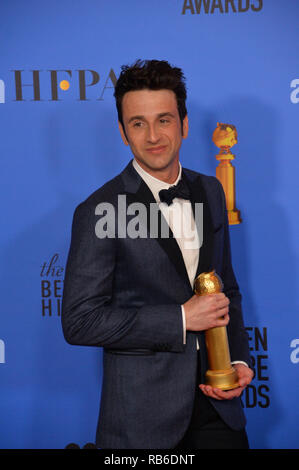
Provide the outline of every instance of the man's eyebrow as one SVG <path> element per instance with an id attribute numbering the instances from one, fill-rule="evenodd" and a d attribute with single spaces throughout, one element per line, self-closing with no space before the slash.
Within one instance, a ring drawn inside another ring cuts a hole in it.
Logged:
<path id="1" fill-rule="evenodd" d="M 136 116 L 132 116 L 129 120 L 128 123 L 130 123 L 135 120 L 146 120 L 145 116 L 141 115 L 134 115 Z M 159 118 L 168 116 L 173 118 L 175 117 L 173 113 L 169 112 L 162 112 L 164 113 L 159 113 L 157 117 Z"/>
<path id="2" fill-rule="evenodd" d="M 173 113 L 169 112 L 163 112 L 165 113 L 160 113 L 158 116 L 159 118 L 167 116 L 171 117 L 175 117 L 175 115 Z"/>

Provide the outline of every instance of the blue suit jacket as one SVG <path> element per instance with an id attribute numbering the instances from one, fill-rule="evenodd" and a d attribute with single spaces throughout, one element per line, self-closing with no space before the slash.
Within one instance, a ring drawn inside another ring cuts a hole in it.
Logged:
<path id="1" fill-rule="evenodd" d="M 142 202 L 149 208 L 155 201 L 151 192 L 130 162 L 123 172 L 94 193 L 76 209 L 73 222 L 71 243 L 66 270 L 62 309 L 62 322 L 65 338 L 70 344 L 103 346 L 103 381 L 100 412 L 96 442 L 100 448 L 131 449 L 169 449 L 174 447 L 184 435 L 191 417 L 196 387 L 197 352 L 195 338 L 199 340 L 203 383 L 205 370 L 208 369 L 204 332 L 187 332 L 187 343 L 183 345 L 183 331 L 181 307 L 193 294 L 181 252 L 175 239 L 170 232 L 170 238 L 139 238 L 119 237 L 120 229 L 118 222 L 118 195 L 126 195 L 127 203 Z M 193 207 L 195 202 L 203 202 L 203 244 L 201 248 L 197 273 L 214 268 L 223 280 L 225 294 L 230 298 L 230 322 L 227 328 L 232 361 L 241 360 L 250 363 L 247 334 L 244 328 L 241 309 L 241 297 L 231 264 L 228 226 L 224 194 L 221 185 L 216 179 L 183 168 L 183 176 L 191 189 Z M 95 213 L 96 206 L 102 202 L 109 202 L 115 208 L 116 220 L 115 229 L 117 237 L 100 239 L 95 235 L 95 225 L 99 218 Z M 240 399 L 236 398 L 228 401 L 210 400 L 220 415 L 232 429 L 240 429 L 246 425 Z"/>

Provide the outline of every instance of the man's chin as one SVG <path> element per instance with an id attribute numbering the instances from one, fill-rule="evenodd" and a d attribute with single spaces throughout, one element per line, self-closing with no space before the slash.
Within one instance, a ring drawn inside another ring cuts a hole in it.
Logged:
<path id="1" fill-rule="evenodd" d="M 137 161 L 140 165 L 142 167 L 146 170 L 147 169 L 152 171 L 161 172 L 167 170 L 170 166 L 175 165 L 176 165 L 176 160 L 171 159 L 171 160 L 167 159 L 167 160 L 161 158 L 155 158 L 157 159 L 152 159 L 149 161 L 141 160 L 136 159 Z"/>

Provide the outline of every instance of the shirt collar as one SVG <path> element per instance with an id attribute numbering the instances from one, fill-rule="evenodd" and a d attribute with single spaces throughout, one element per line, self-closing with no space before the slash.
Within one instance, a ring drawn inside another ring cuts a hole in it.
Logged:
<path id="1" fill-rule="evenodd" d="M 167 183 L 156 178 L 151 175 L 142 168 L 138 163 L 134 157 L 133 162 L 133 166 L 137 172 L 141 177 L 147 185 L 151 191 L 154 197 L 157 202 L 160 202 L 159 193 L 162 189 L 167 189 L 172 186 L 177 184 L 181 178 L 182 168 L 180 162 L 179 163 L 179 173 L 177 178 L 175 182 L 171 184 Z"/>

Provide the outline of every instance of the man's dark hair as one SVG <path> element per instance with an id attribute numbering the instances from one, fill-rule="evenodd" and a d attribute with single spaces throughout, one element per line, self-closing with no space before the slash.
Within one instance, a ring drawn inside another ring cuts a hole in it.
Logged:
<path id="1" fill-rule="evenodd" d="M 116 84 L 114 93 L 119 120 L 125 132 L 122 114 L 122 99 L 126 92 L 145 89 L 156 90 L 167 89 L 172 91 L 176 94 L 177 105 L 181 123 L 187 114 L 186 104 L 185 103 L 187 95 L 184 75 L 181 69 L 176 67 L 172 67 L 167 61 L 151 60 L 138 60 L 132 65 L 125 65 L 121 67 L 121 72 Z"/>

